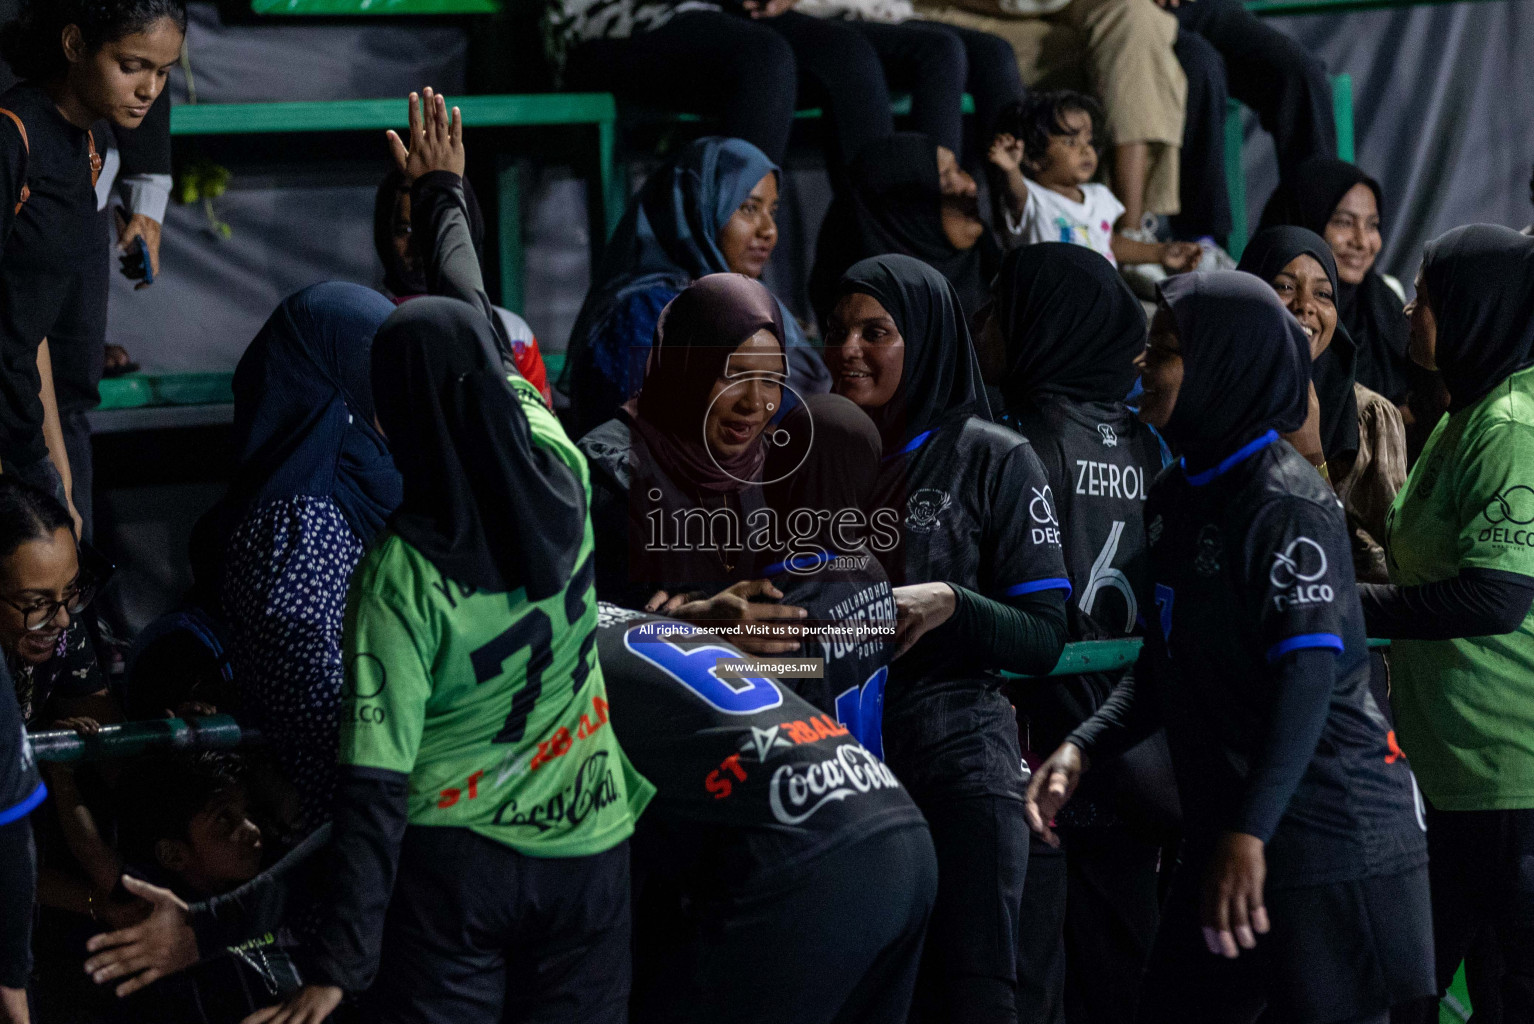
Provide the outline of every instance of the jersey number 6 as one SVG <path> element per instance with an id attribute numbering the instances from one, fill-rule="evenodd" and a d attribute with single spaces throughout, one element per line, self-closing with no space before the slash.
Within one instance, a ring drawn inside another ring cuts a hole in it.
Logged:
<path id="1" fill-rule="evenodd" d="M 727 682 L 716 675 L 715 664 L 720 658 L 737 659 L 741 657 L 738 652 L 720 645 L 703 643 L 685 649 L 664 639 L 634 641 L 634 633 L 646 627 L 636 626 L 625 634 L 624 643 L 628 650 L 667 674 L 717 711 L 731 715 L 750 715 L 779 706 L 783 701 L 781 690 L 772 680 L 762 677 L 748 677 Z M 688 627 L 671 624 L 672 629 L 684 630 Z"/>

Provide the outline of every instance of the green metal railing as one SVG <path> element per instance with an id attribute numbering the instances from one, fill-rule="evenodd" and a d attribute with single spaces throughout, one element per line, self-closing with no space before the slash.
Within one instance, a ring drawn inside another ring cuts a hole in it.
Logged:
<path id="1" fill-rule="evenodd" d="M 97 735 L 83 737 L 71 730 L 38 731 L 29 734 L 34 756 L 40 762 L 69 763 L 118 759 L 146 754 L 179 751 L 229 750 L 262 742 L 258 730 L 240 725 L 232 715 L 214 715 L 199 718 L 141 721 L 103 727 Z M 1068 643 L 1049 677 L 1113 671 L 1127 667 L 1137 660 L 1143 642 L 1135 638 Z M 1369 640 L 1370 647 L 1387 646 L 1389 641 Z M 1028 678 L 1012 673 L 1003 673 L 1010 678 Z"/>
<path id="2" fill-rule="evenodd" d="M 83 737 L 71 730 L 52 730 L 29 733 L 29 737 L 35 759 L 40 762 L 68 763 L 117 759 L 152 753 L 181 751 L 228 750 L 261 742 L 258 730 L 242 726 L 229 714 L 189 719 L 178 718 L 133 722 L 102 727 L 98 734 Z"/>

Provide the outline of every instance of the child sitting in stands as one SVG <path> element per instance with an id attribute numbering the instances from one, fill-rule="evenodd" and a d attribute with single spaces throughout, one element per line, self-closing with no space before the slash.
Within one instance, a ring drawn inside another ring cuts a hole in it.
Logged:
<path id="1" fill-rule="evenodd" d="M 301 980 L 292 960 L 306 928 L 301 915 L 315 901 L 330 830 L 324 825 L 275 863 L 250 808 L 245 785 L 232 770 L 231 758 L 206 755 L 191 759 L 171 758 L 144 766 L 125 790 L 138 798 L 123 827 L 125 857 L 142 875 L 163 885 L 125 874 L 122 885 L 153 909 L 142 924 L 93 937 L 84 970 L 99 984 L 112 983 L 118 997 L 133 997 L 128 1006 L 135 1019 L 237 1022 L 275 994 L 296 990 Z"/>
<path id="2" fill-rule="evenodd" d="M 989 161 L 1002 173 L 1006 186 L 998 206 L 1008 248 L 1043 242 L 1063 242 L 1087 245 L 1115 264 L 1158 264 L 1171 274 L 1196 269 L 1202 257 L 1202 248 L 1194 242 L 1144 242 L 1128 237 L 1123 232 L 1140 226 L 1118 224 L 1126 208 L 1106 185 L 1092 181 L 1098 169 L 1097 127 L 1102 121 L 1101 107 L 1090 97 L 1070 91 L 1036 92 L 1002 110 L 988 155 Z"/>

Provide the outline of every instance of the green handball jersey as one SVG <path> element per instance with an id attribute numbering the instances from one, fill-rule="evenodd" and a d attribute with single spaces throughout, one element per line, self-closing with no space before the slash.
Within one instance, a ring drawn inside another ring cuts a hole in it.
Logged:
<path id="1" fill-rule="evenodd" d="M 1395 640 L 1391 648 L 1392 696 L 1400 742 L 1426 795 L 1438 810 L 1459 811 L 1534 808 L 1534 616 L 1533 611 L 1518 629 L 1505 635 L 1448 640 Z M 1442 418 L 1388 515 L 1387 542 L 1391 582 L 1408 586 L 1449 579 L 1465 568 L 1478 567 L 1534 576 L 1534 368 L 1512 374 L 1479 403 Z"/>
<path id="2" fill-rule="evenodd" d="M 346 677 L 340 750 L 341 764 L 408 774 L 410 825 L 464 827 L 533 857 L 578 857 L 601 853 L 627 838 L 654 789 L 628 763 L 610 725 L 605 685 L 594 647 L 598 613 L 593 589 L 592 532 L 588 521 L 573 575 L 562 592 L 542 601 L 528 601 L 524 590 L 493 594 L 466 588 L 449 579 L 399 535 L 386 530 L 362 560 L 351 584 L 345 627 Z M 562 458 L 578 475 L 590 498 L 587 465 L 531 384 L 514 377 L 510 382 L 528 419 L 534 441 Z"/>

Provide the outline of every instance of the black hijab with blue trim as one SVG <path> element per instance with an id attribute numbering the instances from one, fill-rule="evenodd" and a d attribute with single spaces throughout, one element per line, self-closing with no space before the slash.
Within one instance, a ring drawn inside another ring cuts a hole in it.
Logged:
<path id="1" fill-rule="evenodd" d="M 1158 286 L 1159 298 L 1174 320 L 1182 356 L 1183 378 L 1177 401 L 1164 432 L 1196 470 L 1212 466 L 1269 430 L 1286 433 L 1300 429 L 1307 417 L 1310 376 L 1309 343 L 1297 320 L 1285 309 L 1270 286 L 1249 273 L 1231 271 L 1176 275 Z"/>

